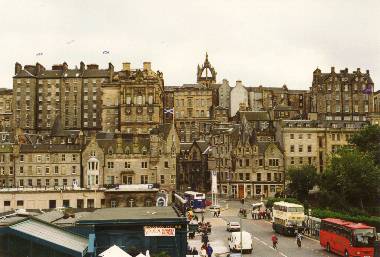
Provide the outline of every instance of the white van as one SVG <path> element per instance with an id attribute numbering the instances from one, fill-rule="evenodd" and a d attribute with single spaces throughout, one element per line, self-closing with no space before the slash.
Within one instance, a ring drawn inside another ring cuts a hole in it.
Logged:
<path id="1" fill-rule="evenodd" d="M 252 252 L 253 249 L 252 244 L 252 238 L 251 234 L 245 231 L 241 231 L 243 232 L 232 232 L 229 237 L 228 239 L 228 243 L 230 251 L 231 252 L 237 252 L 241 251 L 241 240 L 240 242 L 241 235 L 242 233 L 242 239 L 243 237 L 242 244 L 243 252 L 253 253 Z"/>

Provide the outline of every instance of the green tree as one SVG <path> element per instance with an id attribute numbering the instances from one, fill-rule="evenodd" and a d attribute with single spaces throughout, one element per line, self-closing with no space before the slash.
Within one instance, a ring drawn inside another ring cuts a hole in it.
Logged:
<path id="1" fill-rule="evenodd" d="M 300 201 L 303 202 L 308 199 L 309 190 L 311 190 L 318 182 L 318 175 L 315 166 L 306 165 L 298 168 L 292 168 L 287 171 L 287 178 L 289 182 L 287 186 L 290 193 Z"/>
<path id="2" fill-rule="evenodd" d="M 378 125 L 370 125 L 365 128 L 354 134 L 352 138 L 350 139 L 350 143 L 354 144 L 361 151 L 369 154 L 375 159 L 375 163 L 380 166 L 380 126 Z"/>
<path id="3" fill-rule="evenodd" d="M 342 148 L 332 156 L 331 162 L 325 173 L 321 177 L 320 189 L 324 195 L 328 195 L 331 199 L 329 205 L 334 204 L 332 207 L 344 206 L 359 207 L 364 210 L 367 207 L 369 207 L 375 203 L 379 195 L 380 173 L 380 168 L 376 166 L 371 155 L 360 151 L 357 149 Z"/>

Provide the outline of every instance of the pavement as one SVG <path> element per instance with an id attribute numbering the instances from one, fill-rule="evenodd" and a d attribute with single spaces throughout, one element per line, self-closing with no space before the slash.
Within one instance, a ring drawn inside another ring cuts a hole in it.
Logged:
<path id="1" fill-rule="evenodd" d="M 302 247 L 298 249 L 296 242 L 295 237 L 290 237 L 277 234 L 278 239 L 278 249 L 276 250 L 272 248 L 271 237 L 273 233 L 271 222 L 266 220 L 252 220 L 250 216 L 246 219 L 242 219 L 242 226 L 244 230 L 252 234 L 253 242 L 253 250 L 252 254 L 244 254 L 244 256 L 267 257 L 321 257 L 335 257 L 337 255 L 326 252 L 320 245 L 318 240 L 310 238 L 304 237 L 302 243 Z M 214 218 L 211 213 L 207 210 L 205 214 L 205 220 L 211 223 L 212 227 L 212 231 L 209 237 L 210 244 L 214 250 L 213 257 L 226 257 L 229 251 L 227 239 L 230 233 L 226 231 L 226 224 L 230 221 L 240 221 L 238 214 L 241 204 L 237 201 L 220 201 L 220 205 L 224 208 L 219 218 Z M 188 244 L 192 247 L 196 247 L 200 251 L 201 243 L 201 237 L 199 234 L 192 240 L 188 240 Z M 246 204 L 244 208 L 249 209 L 249 204 Z M 228 204 L 228 208 L 224 207 Z"/>

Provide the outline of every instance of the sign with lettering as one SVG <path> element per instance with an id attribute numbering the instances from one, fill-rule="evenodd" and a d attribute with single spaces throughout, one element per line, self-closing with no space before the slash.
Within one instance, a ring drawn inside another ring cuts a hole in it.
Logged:
<path id="1" fill-rule="evenodd" d="M 166 237 L 174 237 L 175 235 L 175 228 L 170 227 L 166 227 L 148 226 L 144 226 L 144 232 L 145 236 L 149 236 Z"/>

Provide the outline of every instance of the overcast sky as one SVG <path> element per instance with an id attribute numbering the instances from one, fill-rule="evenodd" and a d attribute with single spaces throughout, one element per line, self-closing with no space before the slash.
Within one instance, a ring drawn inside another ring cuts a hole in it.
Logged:
<path id="1" fill-rule="evenodd" d="M 123 61 L 131 62 L 132 68 L 142 67 L 143 61 L 152 61 L 152 69 L 163 71 L 166 85 L 179 85 L 196 82 L 196 65 L 204 61 L 205 52 L 209 52 L 209 59 L 217 71 L 217 80 L 228 79 L 233 86 L 236 80 L 242 80 L 246 86 L 280 86 L 284 84 L 293 89 L 307 89 L 311 84 L 313 70 L 318 67 L 327 73 L 332 65 L 338 70 L 347 68 L 351 71 L 359 66 L 363 70 L 370 69 L 377 90 L 377 83 L 380 79 L 380 1 L 352 0 L 298 0 L 245 0 L 216 1 L 208 0 L 174 1 L 116 0 L 99 1 L 95 0 L 67 0 L 63 1 L 43 0 L 8 1 L 0 0 L 0 46 L 2 50 L 0 57 L 0 87 L 12 87 L 12 78 L 16 61 L 24 65 L 39 62 L 49 69 L 52 64 L 67 62 L 71 68 L 83 61 L 87 64 L 96 63 L 105 68 L 110 60 L 118 70 Z M 101 53 L 106 50 L 110 51 L 109 56 Z M 43 56 L 35 56 L 41 52 Z"/>

